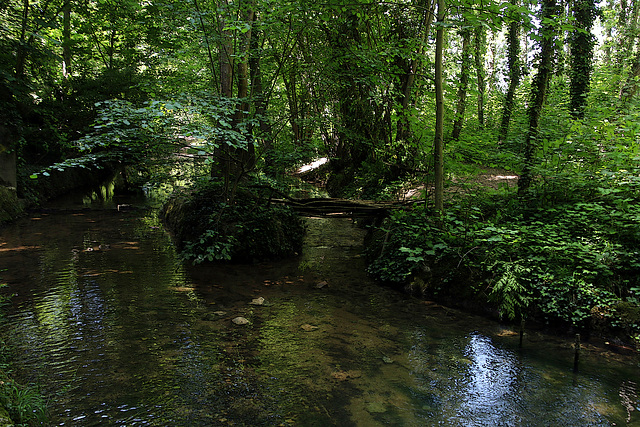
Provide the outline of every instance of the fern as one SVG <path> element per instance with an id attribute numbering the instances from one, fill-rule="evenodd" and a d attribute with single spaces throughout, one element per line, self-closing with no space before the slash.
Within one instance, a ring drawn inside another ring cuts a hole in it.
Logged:
<path id="1" fill-rule="evenodd" d="M 503 264 L 504 268 L 504 272 L 500 278 L 495 284 L 488 297 L 489 301 L 494 302 L 498 304 L 501 315 L 506 315 L 510 320 L 514 320 L 517 316 L 524 317 L 524 313 L 530 301 L 527 288 L 522 282 L 526 280 L 525 276 L 530 270 L 517 263 L 510 262 Z"/>

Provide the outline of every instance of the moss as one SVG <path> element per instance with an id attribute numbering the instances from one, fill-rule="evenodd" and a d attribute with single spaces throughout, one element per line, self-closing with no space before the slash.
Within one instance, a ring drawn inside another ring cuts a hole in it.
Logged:
<path id="1" fill-rule="evenodd" d="M 62 170 L 51 170 L 48 176 L 40 174 L 35 180 L 26 175 L 21 175 L 18 187 L 20 197 L 25 199 L 28 204 L 37 204 L 66 194 L 74 190 L 79 189 L 95 187 L 114 175 L 114 167 L 108 164 L 105 163 L 101 164 L 97 164 L 91 167 L 68 167 Z"/>
<path id="2" fill-rule="evenodd" d="M 7 409 L 2 406 L 0 406 L 0 426 L 10 426 L 15 425 L 10 416 L 7 410 Z"/>
<path id="3" fill-rule="evenodd" d="M 24 210 L 24 203 L 20 200 L 18 198 L 15 190 L 4 186 L 0 186 L 0 224 L 8 222 L 16 218 L 22 214 Z"/>
<path id="4" fill-rule="evenodd" d="M 300 218 L 289 208 L 269 203 L 268 197 L 264 197 L 247 189 L 240 189 L 232 202 L 226 201 L 222 196 L 221 188 L 213 183 L 176 191 L 161 209 L 160 216 L 173 234 L 176 245 L 185 258 L 197 260 L 227 259 L 242 262 L 281 259 L 292 256 L 300 252 L 305 229 Z"/>
<path id="5" fill-rule="evenodd" d="M 632 336 L 636 336 L 640 335 L 640 307 L 638 304 L 629 302 L 619 302 L 615 307 L 616 317 L 620 320 L 620 324 L 627 334 Z"/>

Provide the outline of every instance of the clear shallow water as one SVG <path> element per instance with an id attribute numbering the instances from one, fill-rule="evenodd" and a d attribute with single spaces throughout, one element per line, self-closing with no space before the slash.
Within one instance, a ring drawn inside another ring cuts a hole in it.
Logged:
<path id="1" fill-rule="evenodd" d="M 96 204 L 98 210 L 84 210 L 81 202 L 68 201 L 53 207 L 73 210 L 39 212 L 0 230 L 0 277 L 15 295 L 6 330 L 22 361 L 17 373 L 23 382 L 39 382 L 50 401 L 51 425 L 166 425 L 433 426 L 585 426 L 640 425 L 639 357 L 615 355 L 587 344 L 578 376 L 572 373 L 572 342 L 532 332 L 526 337 L 524 350 L 517 347 L 518 335 L 494 322 L 410 298 L 369 282 L 359 252 L 362 232 L 343 219 L 311 219 L 305 252 L 295 260 L 247 266 L 183 267 L 177 259 L 168 237 L 150 210 L 116 211 L 116 203 L 136 203 L 118 199 Z M 240 326 L 231 321 L 240 315 L 251 323 Z M 256 297 L 266 298 L 263 306 L 249 304 Z"/>

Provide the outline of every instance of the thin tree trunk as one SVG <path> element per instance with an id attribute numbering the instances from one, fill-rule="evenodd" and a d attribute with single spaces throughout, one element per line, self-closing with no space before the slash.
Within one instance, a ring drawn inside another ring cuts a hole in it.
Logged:
<path id="1" fill-rule="evenodd" d="M 194 0 L 194 4 L 199 20 L 206 46 L 211 74 L 213 83 L 212 85 L 217 91 L 217 84 L 218 78 L 212 51 L 210 44 L 208 35 L 203 18 L 202 13 L 199 6 L 198 0 Z"/>
<path id="2" fill-rule="evenodd" d="M 478 121 L 480 128 L 484 128 L 485 124 L 485 120 L 484 116 L 486 83 L 485 82 L 484 55 L 486 40 L 486 33 L 484 27 L 480 26 L 475 27 L 474 35 L 475 47 L 474 52 L 478 92 L 477 99 L 477 107 Z"/>
<path id="3" fill-rule="evenodd" d="M 29 9 L 30 5 L 29 0 L 23 0 L 23 8 L 21 24 L 20 39 L 16 54 L 16 59 L 15 74 L 18 79 L 22 79 L 24 76 L 27 52 L 26 45 L 27 44 L 26 35 L 28 23 L 29 13 Z"/>
<path id="4" fill-rule="evenodd" d="M 435 72 L 436 118 L 434 142 L 434 165 L 435 181 L 434 185 L 435 189 L 435 204 L 434 208 L 436 212 L 442 213 L 444 208 L 443 204 L 444 196 L 444 162 L 443 155 L 444 137 L 443 132 L 444 110 L 443 75 L 443 57 L 445 6 L 445 0 L 438 0 L 438 6 L 437 21 L 439 25 L 436 34 Z"/>
<path id="5" fill-rule="evenodd" d="M 407 117 L 408 109 L 412 99 L 411 95 L 415 82 L 415 78 L 418 68 L 420 62 L 418 58 L 423 57 L 424 46 L 424 42 L 429 33 L 430 27 L 432 23 L 434 15 L 434 11 L 437 0 L 427 0 L 424 5 L 423 18 L 421 25 L 421 42 L 418 49 L 416 57 L 411 60 L 408 72 L 405 77 L 405 81 L 402 90 L 400 117 L 397 123 L 396 136 L 397 141 L 407 140 L 409 137 L 410 128 Z"/>
<path id="6" fill-rule="evenodd" d="M 535 156 L 538 145 L 539 129 L 539 121 L 545 101 L 548 84 L 553 72 L 554 31 L 553 20 L 557 9 L 556 0 L 541 0 L 542 4 L 541 29 L 540 28 L 541 49 L 539 63 L 538 72 L 532 84 L 531 100 L 528 112 L 529 114 L 529 127 L 524 144 L 524 160 L 523 169 L 518 181 L 518 193 L 523 196 L 529 189 L 533 180 L 533 169 L 535 162 Z"/>
<path id="7" fill-rule="evenodd" d="M 461 70 L 457 95 L 456 113 L 451 136 L 453 140 L 458 140 L 460 136 L 463 126 L 466 107 L 466 101 L 471 63 L 470 40 L 471 42 L 471 31 L 467 29 L 462 32 L 462 49 Z"/>
<path id="8" fill-rule="evenodd" d="M 63 51 L 63 63 L 62 74 L 65 79 L 69 77 L 71 68 L 71 60 L 72 56 L 71 51 L 71 0 L 66 0 L 63 6 L 63 39 L 62 43 Z"/>

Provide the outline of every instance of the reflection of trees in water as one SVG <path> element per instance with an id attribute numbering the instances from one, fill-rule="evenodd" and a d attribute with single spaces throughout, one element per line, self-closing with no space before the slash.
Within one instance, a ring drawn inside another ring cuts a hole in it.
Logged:
<path id="1" fill-rule="evenodd" d="M 631 413 L 636 409 L 636 405 L 640 405 L 637 394 L 637 384 L 632 381 L 625 381 L 620 385 L 619 395 L 621 399 L 621 402 L 627 413 L 627 417 L 626 421 L 628 424 L 631 420 Z"/>

